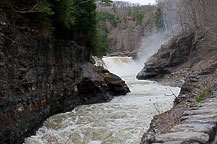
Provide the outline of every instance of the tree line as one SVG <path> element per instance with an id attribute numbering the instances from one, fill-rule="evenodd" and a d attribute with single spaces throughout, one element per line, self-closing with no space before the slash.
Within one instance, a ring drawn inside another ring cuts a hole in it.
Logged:
<path id="1" fill-rule="evenodd" d="M 53 36 L 58 39 L 73 40 L 77 42 L 78 44 L 87 47 L 95 55 L 100 52 L 96 51 L 104 51 L 100 46 L 100 38 L 99 34 L 97 30 L 96 11 L 96 3 L 99 3 L 103 5 L 109 5 L 113 2 L 110 0 L 0 0 L 0 8 L 3 9 L 6 22 L 18 26 L 26 26 L 39 31 L 40 37 L 45 37 Z"/>
<path id="2" fill-rule="evenodd" d="M 136 50 L 140 42 L 141 38 L 150 33 L 154 30 L 153 15 L 155 10 L 155 6 L 148 5 L 142 6 L 143 5 L 133 4 L 128 2 L 114 1 L 111 5 L 106 7 L 101 5 L 97 5 L 97 18 L 98 28 L 101 36 L 102 34 L 103 36 L 104 44 L 108 46 L 109 46 L 107 50 L 109 55 L 110 54 L 119 52 L 123 52 Z"/>
<path id="3" fill-rule="evenodd" d="M 163 11 L 163 15 L 165 23 L 165 28 L 167 29 L 174 28 L 175 24 L 180 26 L 182 31 L 184 32 L 189 31 L 193 29 L 197 29 L 202 27 L 206 27 L 208 29 L 215 29 L 217 22 L 217 1 L 215 0 L 157 0 L 158 6 Z"/>

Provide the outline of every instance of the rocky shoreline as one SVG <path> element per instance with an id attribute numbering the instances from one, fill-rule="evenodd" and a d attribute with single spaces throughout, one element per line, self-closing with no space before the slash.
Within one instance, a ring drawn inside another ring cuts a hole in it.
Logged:
<path id="1" fill-rule="evenodd" d="M 216 85 L 217 81 L 216 77 L 217 73 L 217 60 L 216 49 L 206 46 L 215 41 L 208 36 L 210 32 L 203 29 L 198 29 L 198 30 L 175 37 L 161 47 L 161 49 L 154 55 L 151 58 L 145 65 L 144 69 L 137 75 L 137 78 L 142 79 L 149 79 L 157 81 L 164 84 L 181 87 L 181 92 L 175 99 L 173 108 L 165 113 L 155 116 L 152 121 L 149 129 L 143 136 L 140 144 L 163 143 L 173 144 L 190 143 L 215 143 L 216 127 L 216 113 L 214 109 L 217 107 L 215 103 L 216 99 Z"/>
<path id="2" fill-rule="evenodd" d="M 110 101 L 114 96 L 123 95 L 129 92 L 129 89 L 121 79 L 105 70 L 96 67 L 89 63 L 90 59 L 90 52 L 84 47 L 78 46 L 75 42 L 71 41 L 58 40 L 51 38 L 45 39 L 38 37 L 38 32 L 27 28 L 15 27 L 14 27 L 3 22 L 0 23 L 0 82 L 0 119 L 1 123 L 0 128 L 0 144 L 15 144 L 23 143 L 25 138 L 34 134 L 36 131 L 49 116 L 62 112 L 67 112 L 79 105 L 106 102 Z"/>
<path id="3" fill-rule="evenodd" d="M 216 96 L 216 92 L 214 92 L 213 96 L 210 98 L 192 107 L 188 110 L 184 112 L 179 124 L 172 128 L 169 132 L 165 134 L 157 135 L 153 143 L 162 143 L 173 144 L 190 143 L 201 144 L 201 143 L 205 144 L 209 143 L 214 144 L 216 144 L 216 140 L 217 120 L 217 113 L 216 104 L 217 100 Z"/>

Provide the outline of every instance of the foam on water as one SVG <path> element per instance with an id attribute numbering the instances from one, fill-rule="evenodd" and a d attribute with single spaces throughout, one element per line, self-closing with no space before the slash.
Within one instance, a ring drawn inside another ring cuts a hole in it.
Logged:
<path id="1" fill-rule="evenodd" d="M 111 102 L 98 104 L 78 106 L 72 112 L 64 113 L 52 116 L 45 121 L 43 126 L 37 132 L 35 136 L 30 137 L 25 140 L 25 144 L 46 144 L 50 143 L 59 144 L 135 144 L 140 143 L 142 135 L 148 128 L 152 117 L 160 112 L 163 112 L 171 108 L 174 97 L 171 92 L 178 95 L 180 88 L 159 85 L 158 83 L 150 81 L 140 81 L 136 80 L 135 75 L 142 66 L 136 63 L 130 58 L 126 57 L 122 58 L 114 57 L 105 57 L 103 60 L 109 70 L 114 73 L 122 77 L 126 82 L 132 92 L 125 96 L 115 97 Z"/>

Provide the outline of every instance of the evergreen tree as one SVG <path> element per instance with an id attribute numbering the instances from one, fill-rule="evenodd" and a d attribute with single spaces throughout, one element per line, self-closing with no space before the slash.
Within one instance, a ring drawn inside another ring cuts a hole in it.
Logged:
<path id="1" fill-rule="evenodd" d="M 141 24 L 144 17 L 144 14 L 141 10 L 141 8 L 135 8 L 134 11 L 135 9 L 134 18 L 137 24 Z"/>
<path id="2" fill-rule="evenodd" d="M 55 13 L 54 18 L 53 20 L 58 24 L 65 26 L 67 29 L 71 29 L 74 25 L 76 17 L 75 18 L 76 12 L 75 1 L 73 0 L 60 0 L 55 2 L 54 1 L 54 6 L 53 8 Z"/>
<path id="3" fill-rule="evenodd" d="M 163 17 L 163 13 L 161 9 L 159 8 L 158 8 L 155 13 L 154 16 L 155 25 L 158 32 L 159 31 L 165 31 L 165 29 Z"/>
<path id="4" fill-rule="evenodd" d="M 7 0 L 5 5 L 2 4 L 3 0 L 0 0 L 0 6 L 6 11 L 10 11 L 13 15 L 14 18 L 12 23 L 16 23 L 18 25 L 27 25 L 39 31 L 41 36 L 45 37 L 51 35 L 55 36 L 57 39 L 72 40 L 76 41 L 79 44 L 86 47 L 88 51 L 96 54 L 102 52 L 97 52 L 102 50 L 104 54 L 104 45 L 100 41 L 105 39 L 101 36 L 97 30 L 96 13 L 96 0 L 15 0 L 17 1 L 11 0 Z M 111 5 L 111 0 L 100 0 L 101 3 L 105 5 Z M 18 19 L 22 16 L 22 20 Z"/>
<path id="5" fill-rule="evenodd" d="M 0 8 L 3 8 L 4 2 L 4 0 L 0 0 Z"/>

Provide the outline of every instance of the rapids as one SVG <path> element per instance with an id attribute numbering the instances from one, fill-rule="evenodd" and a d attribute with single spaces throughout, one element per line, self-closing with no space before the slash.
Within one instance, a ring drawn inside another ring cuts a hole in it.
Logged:
<path id="1" fill-rule="evenodd" d="M 104 57 L 103 59 L 105 67 L 125 80 L 131 91 L 132 92 L 124 96 L 115 97 L 111 102 L 98 104 L 78 106 L 73 111 L 52 116 L 45 121 L 43 126 L 37 131 L 35 136 L 30 137 L 25 140 L 25 144 L 95 144 L 139 144 L 143 133 L 147 130 L 153 116 L 170 109 L 174 99 L 172 92 L 176 95 L 180 93 L 180 88 L 159 85 L 158 83 L 146 80 L 142 81 L 138 81 L 135 76 L 141 69 L 143 66 L 135 62 L 129 57 Z"/>

